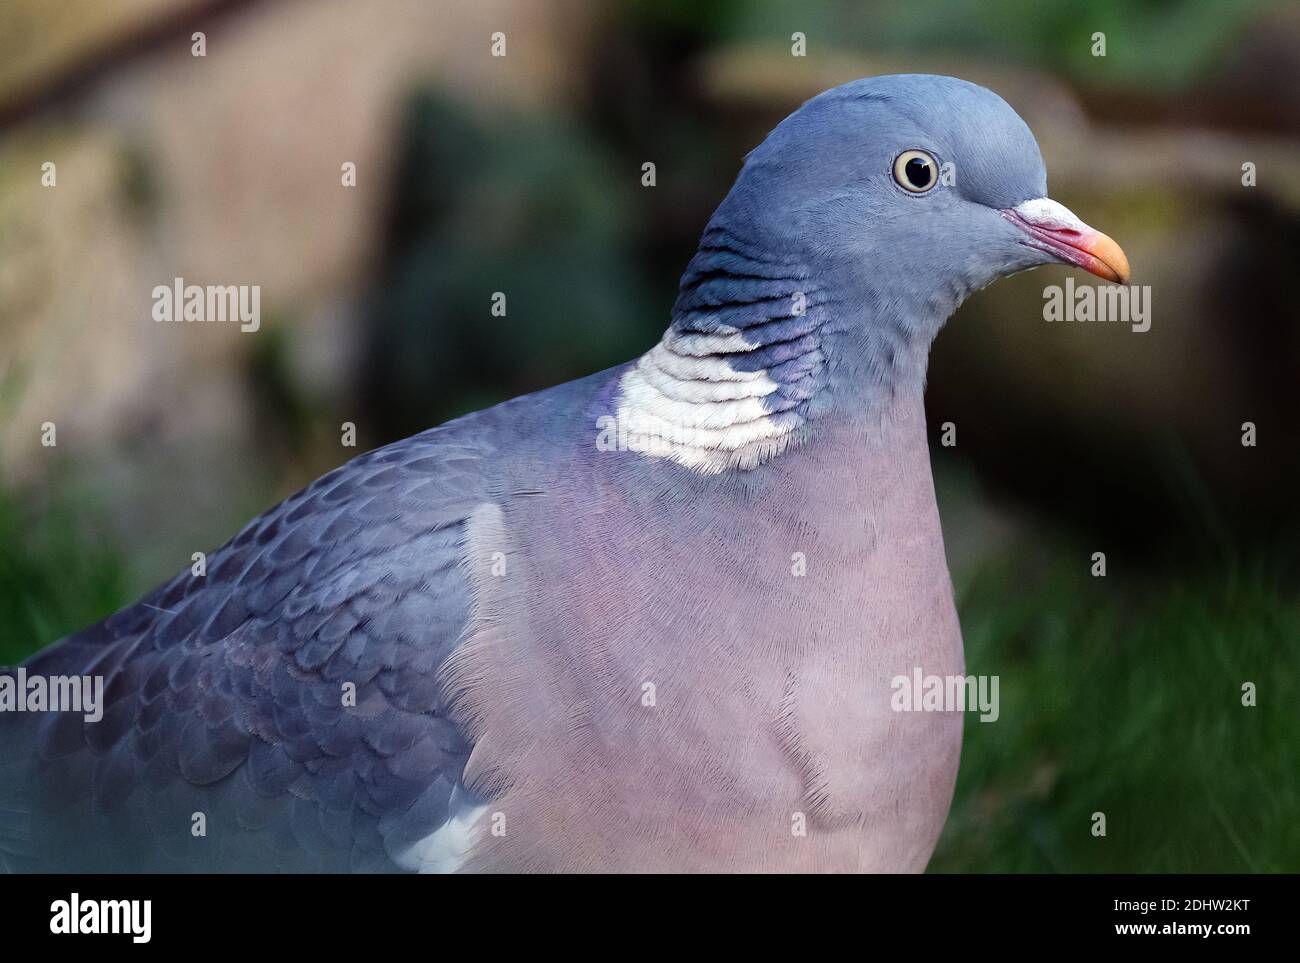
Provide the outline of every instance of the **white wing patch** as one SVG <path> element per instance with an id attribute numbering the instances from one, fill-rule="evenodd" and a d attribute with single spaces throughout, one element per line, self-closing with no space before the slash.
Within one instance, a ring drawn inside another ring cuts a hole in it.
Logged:
<path id="1" fill-rule="evenodd" d="M 477 825 L 490 806 L 484 804 L 461 812 L 454 816 L 428 836 L 418 841 L 395 857 L 394 861 L 403 869 L 424 874 L 441 874 L 454 873 L 464 865 L 480 835 Z"/>

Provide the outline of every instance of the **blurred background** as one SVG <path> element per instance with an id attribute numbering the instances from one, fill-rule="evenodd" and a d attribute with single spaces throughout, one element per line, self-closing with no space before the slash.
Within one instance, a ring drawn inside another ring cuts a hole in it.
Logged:
<path id="1" fill-rule="evenodd" d="M 679 275 L 745 155 L 782 116 L 822 89 L 865 75 L 900 71 L 956 74 L 1002 93 L 1038 135 L 1053 196 L 1123 244 L 1137 284 L 1151 286 L 1152 325 L 1045 323 L 1042 291 L 1069 273 L 1052 267 L 1001 282 L 970 299 L 934 347 L 928 400 L 936 478 L 971 672 L 1001 676 L 1001 720 L 968 724 L 957 802 L 930 871 L 1300 871 L 1300 423 L 1300 5 L 1288 0 L 815 2 L 620 0 L 4 0 L 0 5 L 0 665 L 108 614 L 227 539 L 249 518 L 348 457 L 476 408 L 616 364 L 648 349 L 666 326 Z M 260 284 L 263 326 L 154 323 L 151 290 L 179 276 L 193 284 Z M 357 424 L 357 449 L 340 447 L 343 421 Z M 940 423 L 957 425 L 956 447 L 938 445 Z M 508 316 L 489 313 L 496 290 L 508 292 Z M 1107 837 L 1091 836 L 1092 813 L 1107 813 Z M 495 31 L 506 34 L 506 57 L 489 55 Z M 640 184 L 645 161 L 657 165 L 657 186 Z M 1093 552 L 1106 553 L 1107 576 L 1093 577 Z M 341 166 L 356 163 L 356 187 L 341 185 Z M 1242 446 L 1242 423 L 1255 423 L 1257 446 Z M 1258 687 L 1256 707 L 1241 706 L 1244 683 Z M 41 445 L 44 422 L 57 425 L 57 445 Z M 206 57 L 192 56 L 193 32 L 205 33 Z M 45 162 L 56 164 L 56 187 L 40 183 Z M 806 35 L 806 56 L 792 56 L 793 33 Z"/>

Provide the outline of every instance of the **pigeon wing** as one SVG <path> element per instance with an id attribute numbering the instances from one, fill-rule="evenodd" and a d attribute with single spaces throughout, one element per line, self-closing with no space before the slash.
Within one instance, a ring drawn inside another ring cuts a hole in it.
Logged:
<path id="1" fill-rule="evenodd" d="M 358 457 L 262 515 L 208 559 L 206 574 L 183 573 L 132 606 L 36 655 L 24 666 L 28 675 L 103 677 L 103 716 L 95 722 L 73 712 L 0 715 L 0 865 L 19 870 L 296 871 L 393 870 L 410 845 L 464 816 L 475 803 L 459 782 L 471 746 L 446 714 L 436 681 L 439 666 L 460 641 L 469 617 L 470 592 L 462 555 L 466 520 L 483 502 L 484 432 L 459 430 L 466 419 Z"/>

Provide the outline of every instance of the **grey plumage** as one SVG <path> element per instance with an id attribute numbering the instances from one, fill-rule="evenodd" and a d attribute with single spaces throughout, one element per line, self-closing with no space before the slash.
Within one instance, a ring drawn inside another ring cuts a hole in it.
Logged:
<path id="1" fill-rule="evenodd" d="M 923 869 L 948 811 L 959 751 L 961 715 L 891 712 L 889 679 L 922 665 L 928 674 L 962 674 L 964 664 L 929 471 L 922 393 L 928 344 L 963 297 L 998 276 L 1064 257 L 1040 204 L 1047 182 L 1032 134 L 991 92 L 950 78 L 903 76 L 858 81 L 809 101 L 755 150 L 704 233 L 661 345 L 630 364 L 481 412 L 356 459 L 261 516 L 211 556 L 206 577 L 183 573 L 141 601 L 31 658 L 29 673 L 104 675 L 108 708 L 96 724 L 70 713 L 0 717 L 0 860 L 14 870 Z M 916 196 L 890 177 L 896 156 L 915 147 L 954 165 L 957 180 Z M 1068 227 L 1097 253 L 1113 242 Z M 206 836 L 190 832 L 196 812 L 206 819 Z M 1037 217 L 1041 237 L 1014 222 Z"/>
<path id="2" fill-rule="evenodd" d="M 207 576 L 179 575 L 137 604 L 33 657 L 27 671 L 53 675 L 83 673 L 106 675 L 107 712 L 93 725 L 74 712 L 29 717 L 21 738 L 6 741 L 5 768 L 33 760 L 40 773 L 39 794 L 24 800 L 31 839 L 57 839 L 74 826 L 77 844 L 12 854 L 13 868 L 104 870 L 125 865 L 137 870 L 212 869 L 250 865 L 329 870 L 385 868 L 387 847 L 418 838 L 425 826 L 445 821 L 451 792 L 470 747 L 439 710 L 434 674 L 464 627 L 468 594 L 457 551 L 464 521 L 483 497 L 477 465 L 491 444 L 451 425 L 356 459 L 264 514 L 212 555 Z M 211 837 L 192 837 L 188 824 L 196 811 L 212 821 Z M 357 686 L 356 708 L 344 708 L 344 682 Z"/>

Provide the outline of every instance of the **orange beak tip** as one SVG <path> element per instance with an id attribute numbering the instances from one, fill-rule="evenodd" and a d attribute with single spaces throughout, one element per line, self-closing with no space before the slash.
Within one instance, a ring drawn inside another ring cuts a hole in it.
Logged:
<path id="1" fill-rule="evenodd" d="M 1083 250 L 1099 263 L 1096 267 L 1105 268 L 1104 272 L 1094 269 L 1093 273 L 1120 284 L 1128 284 L 1131 277 L 1131 271 L 1128 259 L 1120 246 L 1107 235 L 1099 233 Z"/>

